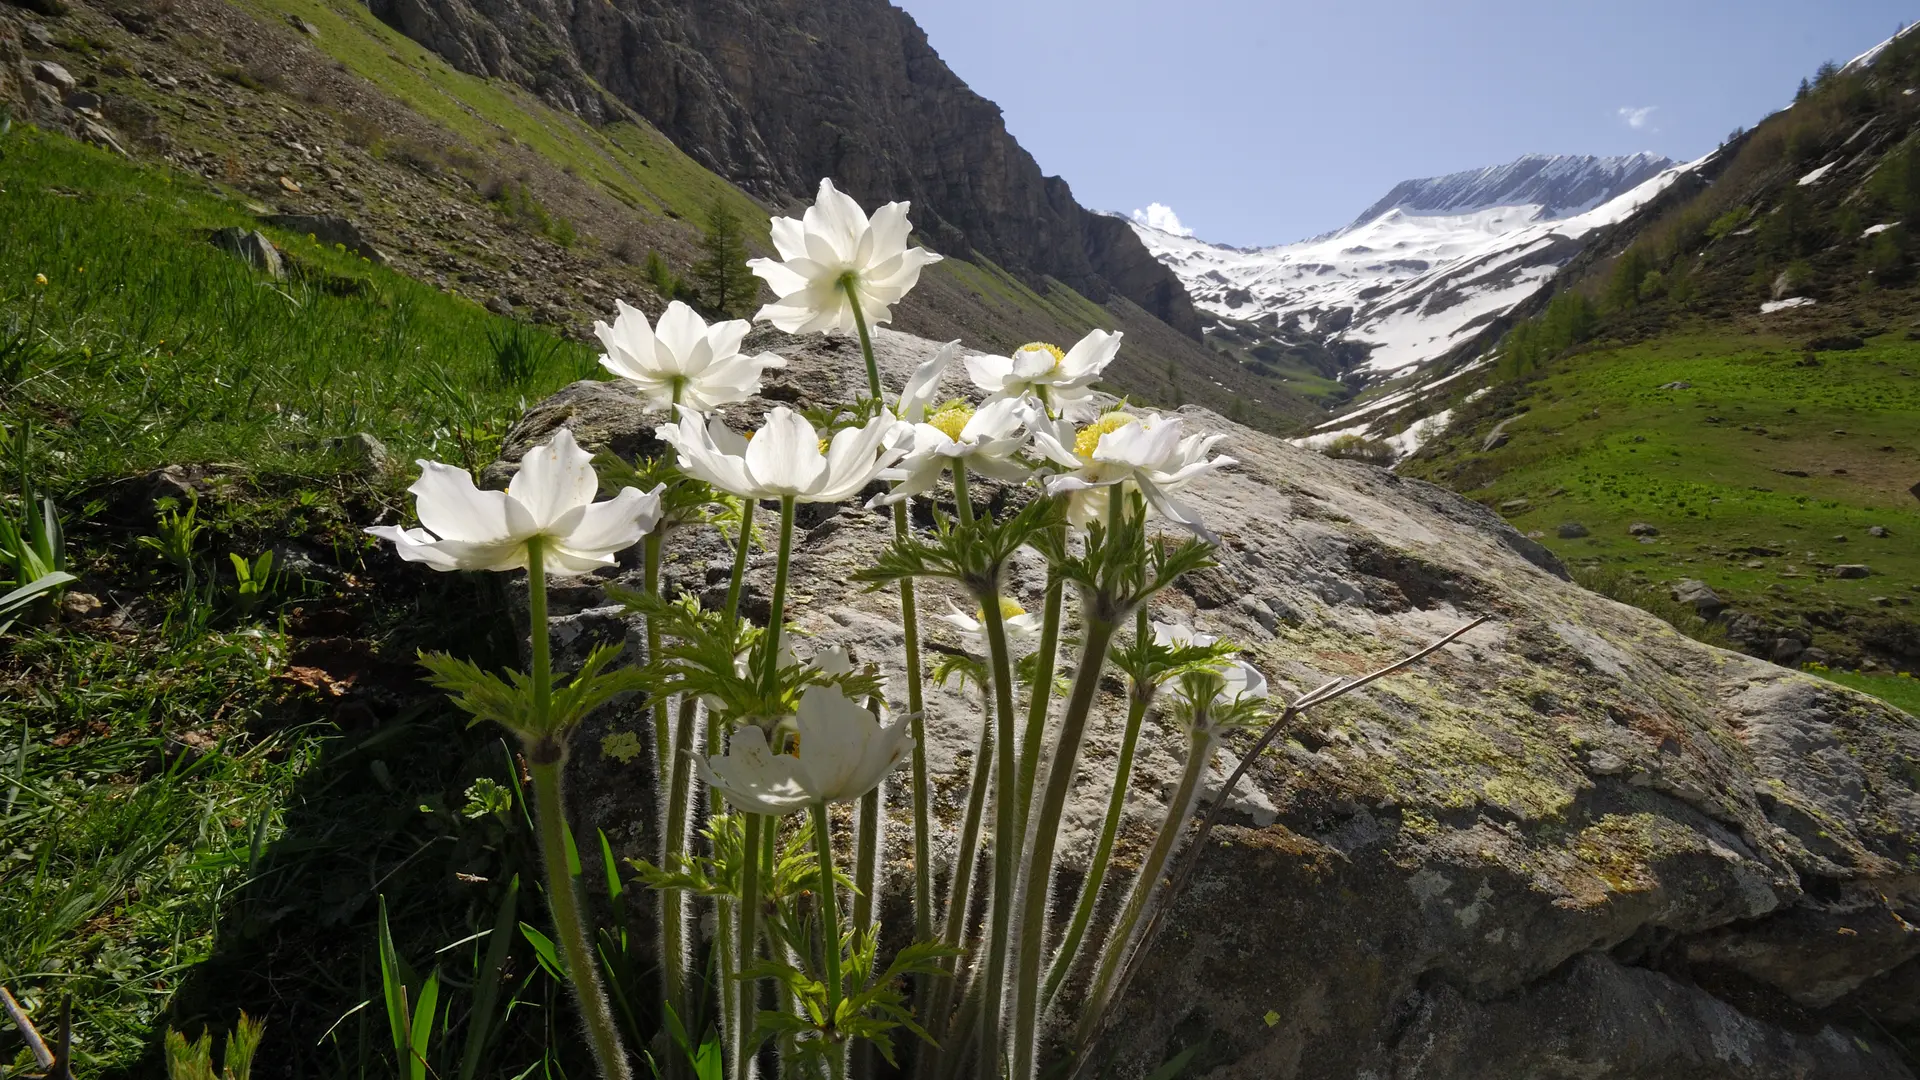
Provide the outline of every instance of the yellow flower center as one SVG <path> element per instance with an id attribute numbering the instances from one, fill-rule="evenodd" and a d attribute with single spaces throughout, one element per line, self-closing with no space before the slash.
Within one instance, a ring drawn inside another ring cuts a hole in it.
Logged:
<path id="1" fill-rule="evenodd" d="M 1003 621 L 1026 614 L 1025 609 L 1010 597 L 1001 596 L 998 604 Z M 976 621 L 984 621 L 985 617 L 984 607 L 977 607 L 976 612 Z"/>
<path id="2" fill-rule="evenodd" d="M 1135 422 L 1139 419 L 1130 413 L 1116 410 L 1105 414 L 1079 430 L 1074 443 L 1074 453 L 1083 460 L 1090 462 L 1102 436 Z"/>
<path id="3" fill-rule="evenodd" d="M 1041 351 L 1050 353 L 1053 359 L 1053 367 L 1057 369 L 1064 359 L 1064 352 L 1058 346 L 1044 342 L 1030 342 L 1020 347 L 1016 352 Z"/>
<path id="4" fill-rule="evenodd" d="M 927 424 L 939 430 L 949 438 L 959 442 L 964 426 L 973 418 L 974 410 L 963 402 L 954 401 L 945 405 L 925 420 Z"/>

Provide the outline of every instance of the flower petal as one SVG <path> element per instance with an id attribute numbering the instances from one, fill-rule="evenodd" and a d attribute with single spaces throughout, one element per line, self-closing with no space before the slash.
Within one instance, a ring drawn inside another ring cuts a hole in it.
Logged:
<path id="1" fill-rule="evenodd" d="M 504 492 L 478 490 L 467 471 L 440 463 L 421 460 L 422 476 L 408 489 L 416 498 L 416 511 L 423 525 L 438 538 L 482 543 L 503 540 L 533 531 L 524 511 Z"/>
<path id="2" fill-rule="evenodd" d="M 805 495 L 827 475 L 826 461 L 821 454 L 815 429 L 806 419 L 784 405 L 770 411 L 762 426 L 747 446 L 745 464 L 755 483 L 764 489 L 782 495 Z"/>
<path id="3" fill-rule="evenodd" d="M 614 499 L 585 506 L 577 522 L 567 534 L 558 538 L 560 546 L 578 555 L 609 556 L 636 543 L 654 528 L 660 515 L 660 494 L 666 485 L 660 484 L 648 493 L 632 487 L 623 488 Z"/>
<path id="4" fill-rule="evenodd" d="M 536 529 L 545 529 L 570 510 L 591 503 L 598 489 L 598 478 L 591 465 L 592 456 L 577 445 L 569 429 L 560 428 L 546 445 L 527 451 L 507 490 L 507 495 L 527 511 Z"/>

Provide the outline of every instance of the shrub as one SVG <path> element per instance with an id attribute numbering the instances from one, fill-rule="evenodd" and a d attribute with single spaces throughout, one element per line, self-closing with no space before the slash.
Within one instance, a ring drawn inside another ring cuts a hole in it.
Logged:
<path id="1" fill-rule="evenodd" d="M 1320 450 L 1324 455 L 1333 458 L 1358 461 L 1369 464 L 1384 466 L 1392 464 L 1397 456 L 1393 448 L 1383 440 L 1370 438 L 1356 434 L 1346 434 L 1335 439 Z"/>

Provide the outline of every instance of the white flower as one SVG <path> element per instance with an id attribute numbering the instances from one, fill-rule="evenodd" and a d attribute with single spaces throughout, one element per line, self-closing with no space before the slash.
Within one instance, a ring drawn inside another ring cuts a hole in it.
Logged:
<path id="1" fill-rule="evenodd" d="M 1155 643 L 1168 648 L 1206 647 L 1215 643 L 1217 636 L 1199 633 L 1186 623 L 1164 623 L 1155 621 L 1151 623 Z"/>
<path id="2" fill-rule="evenodd" d="M 1200 476 L 1235 462 L 1225 455 L 1208 460 L 1206 453 L 1226 436 L 1222 434 L 1183 436 L 1183 418 L 1156 414 L 1137 415 L 1115 410 L 1077 431 L 1064 421 L 1034 430 L 1034 446 L 1051 461 L 1074 471 L 1047 477 L 1046 490 L 1051 494 L 1070 493 L 1070 520 L 1083 526 L 1103 514 L 1108 494 L 1100 489 L 1118 484 L 1141 491 L 1153 512 L 1205 538 L 1213 538 L 1196 512 L 1173 497 L 1173 493 Z"/>
<path id="3" fill-rule="evenodd" d="M 593 503 L 599 484 L 588 454 L 564 427 L 546 445 L 529 450 L 505 492 L 478 490 L 467 471 L 421 459 L 422 477 L 411 487 L 423 528 L 375 527 L 365 531 L 394 543 L 402 560 L 424 563 L 436 570 L 511 570 L 526 567 L 528 541 L 542 536 L 545 571 L 561 575 L 581 574 L 614 563 L 614 554 L 639 541 L 658 523 L 661 485 L 646 494 L 628 486 L 613 500 Z"/>
<path id="4" fill-rule="evenodd" d="M 925 418 L 926 409 L 936 394 L 943 375 L 950 364 L 960 354 L 961 342 L 957 339 L 944 344 L 934 356 L 917 367 L 903 388 L 896 411 L 899 417 L 906 422 L 918 424 Z"/>
<path id="5" fill-rule="evenodd" d="M 931 488 L 947 468 L 965 468 L 993 478 L 1011 481 L 1023 480 L 1031 470 L 1014 459 L 1027 443 L 1023 430 L 1031 420 L 1040 421 L 1035 409 L 1024 399 L 1000 399 L 978 409 L 956 402 L 913 426 L 912 450 L 897 466 L 880 473 L 880 479 L 898 482 L 892 491 L 874 498 L 868 505 L 890 505 Z"/>
<path id="6" fill-rule="evenodd" d="M 1031 394 L 1053 415 L 1073 420 L 1088 420 L 1096 414 L 1091 387 L 1115 357 L 1123 335 L 1095 329 L 1064 353 L 1057 347 L 1046 343 L 1031 343 L 1020 348 L 1010 357 L 970 356 L 965 359 L 968 371 L 976 385 L 993 397 L 1019 397 Z"/>
<path id="7" fill-rule="evenodd" d="M 673 300 L 661 315 L 657 326 L 649 326 L 645 313 L 618 300 L 615 323 L 596 322 L 593 329 L 607 351 L 599 362 L 614 374 L 635 382 L 653 408 L 681 404 L 703 413 L 721 405 L 743 401 L 757 393 L 764 369 L 785 367 L 786 360 L 769 352 L 746 357 L 738 349 L 751 324 L 741 319 L 708 324 L 686 304 Z"/>
<path id="8" fill-rule="evenodd" d="M 703 425 L 701 415 L 682 406 L 677 424 L 658 426 L 656 435 L 677 450 L 679 467 L 689 475 L 739 497 L 756 500 L 793 497 L 800 502 L 840 502 L 854 495 L 905 454 L 911 445 L 906 436 L 912 429 L 884 410 L 864 426 L 839 430 L 825 447 L 813 426 L 803 417 L 782 405 L 769 411 L 761 428 L 750 438 L 740 436 L 717 419 Z"/>
<path id="9" fill-rule="evenodd" d="M 1002 595 L 1000 602 L 1004 628 L 1010 643 L 1024 641 L 1037 635 L 1041 631 L 1040 618 L 1027 612 L 1016 601 Z M 977 609 L 975 616 L 967 616 L 949 600 L 947 614 L 936 616 L 958 630 L 965 646 L 976 652 L 985 651 L 984 609 Z"/>
<path id="10" fill-rule="evenodd" d="M 781 330 L 793 334 L 834 331 L 853 332 L 856 328 L 850 297 L 857 296 L 868 325 L 890 322 L 891 308 L 917 283 L 921 269 L 942 257 L 919 247 L 909 248 L 908 202 L 894 202 L 877 209 L 870 221 L 857 202 L 822 179 L 816 201 L 799 220 L 777 216 L 771 222 L 771 237 L 780 259 L 753 259 L 747 265 L 772 288 L 779 300 L 763 307 L 755 318 L 768 320 Z"/>
<path id="11" fill-rule="evenodd" d="M 812 686 L 802 694 L 796 721 L 798 741 L 793 754 L 774 754 L 759 726 L 743 725 L 732 734 L 727 755 L 710 757 L 701 770 L 705 779 L 739 809 L 754 813 L 783 815 L 817 803 L 855 801 L 880 784 L 907 756 L 914 745 L 905 716 L 884 727 L 868 710 L 850 700 L 836 687 Z"/>

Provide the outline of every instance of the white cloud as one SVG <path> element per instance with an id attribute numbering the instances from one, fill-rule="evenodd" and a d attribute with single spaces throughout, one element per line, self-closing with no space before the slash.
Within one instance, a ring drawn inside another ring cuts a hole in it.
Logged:
<path id="1" fill-rule="evenodd" d="M 1649 128 L 1652 114 L 1657 110 L 1658 106 L 1646 106 L 1644 107 L 1620 107 L 1617 111 L 1617 115 L 1631 128 L 1635 130 L 1644 130 Z"/>
<path id="2" fill-rule="evenodd" d="M 1192 237 L 1193 230 L 1183 227 L 1175 211 L 1167 205 L 1153 201 L 1145 210 L 1135 209 L 1131 215 L 1133 220 L 1150 228 L 1184 237 Z"/>

